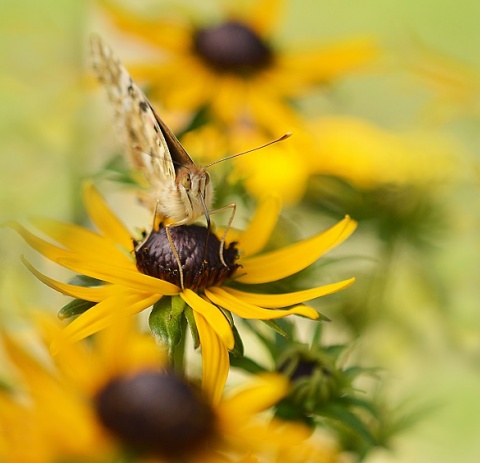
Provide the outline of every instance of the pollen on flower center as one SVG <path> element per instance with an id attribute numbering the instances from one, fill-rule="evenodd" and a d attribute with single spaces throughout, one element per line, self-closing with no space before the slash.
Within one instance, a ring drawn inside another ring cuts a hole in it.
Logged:
<path id="1" fill-rule="evenodd" d="M 99 390 L 94 401 L 96 411 L 103 425 L 125 445 L 138 452 L 170 458 L 176 461 L 203 449 L 216 437 L 216 422 L 214 412 L 198 391 L 183 379 L 173 374 L 156 371 L 143 371 L 132 375 L 115 377 Z"/>
<path id="2" fill-rule="evenodd" d="M 196 33 L 194 40 L 194 50 L 199 55 L 211 66 L 219 71 L 228 72 L 234 72 L 238 73 L 255 71 L 264 68 L 270 64 L 273 56 L 272 50 L 256 33 L 246 26 L 238 22 L 230 21 L 223 24 L 209 28 L 199 29 Z"/>
<path id="3" fill-rule="evenodd" d="M 219 285 L 231 276 L 239 266 L 235 262 L 238 257 L 238 253 L 235 243 L 231 243 L 223 249 L 223 257 L 226 267 L 220 259 L 220 249 L 221 243 L 217 236 L 206 228 L 198 225 L 176 226 L 169 229 L 173 244 L 181 261 L 184 287 L 197 291 L 213 286 Z M 152 232 L 142 244 L 135 250 L 137 268 L 143 273 L 175 284 L 180 286 L 180 273 L 178 263 L 167 236 L 165 228 L 161 228 L 157 231 Z"/>

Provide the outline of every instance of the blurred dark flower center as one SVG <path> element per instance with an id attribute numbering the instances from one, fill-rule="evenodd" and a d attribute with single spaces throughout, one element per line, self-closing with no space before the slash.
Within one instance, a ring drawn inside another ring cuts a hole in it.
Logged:
<path id="1" fill-rule="evenodd" d="M 213 411 L 196 389 L 181 378 L 173 374 L 153 371 L 144 371 L 132 376 L 115 377 L 101 389 L 95 398 L 96 411 L 102 424 L 127 447 L 140 453 L 178 459 L 202 450 L 215 436 L 215 416 Z"/>
<path id="2" fill-rule="evenodd" d="M 194 40 L 194 50 L 199 55 L 212 67 L 217 70 L 224 72 L 245 73 L 257 71 L 267 66 L 271 63 L 273 56 L 271 48 L 253 31 L 243 24 L 233 21 L 229 21 L 223 24 L 198 30 L 195 35 Z"/>
<path id="3" fill-rule="evenodd" d="M 221 285 L 226 279 L 230 278 L 239 266 L 235 262 L 238 257 L 238 253 L 235 243 L 231 243 L 223 249 L 223 256 L 226 266 L 220 261 L 220 241 L 214 233 L 209 233 L 207 228 L 198 225 L 170 227 L 171 238 L 182 264 L 183 279 L 184 287 L 197 291 L 202 290 L 208 287 Z M 141 246 L 135 250 L 137 268 L 143 273 L 172 283 L 180 287 L 180 273 L 177 260 L 167 237 L 165 228 L 161 227 L 157 232 L 152 232 Z"/>

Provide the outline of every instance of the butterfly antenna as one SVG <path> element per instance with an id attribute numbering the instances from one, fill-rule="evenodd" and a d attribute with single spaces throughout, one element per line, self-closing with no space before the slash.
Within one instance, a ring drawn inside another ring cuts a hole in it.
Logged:
<path id="1" fill-rule="evenodd" d="M 282 141 L 285 140 L 293 135 L 292 132 L 288 132 L 276 139 L 254 148 L 238 153 L 231 155 L 215 161 L 203 167 L 205 169 L 221 162 L 249 153 L 259 150 Z"/>

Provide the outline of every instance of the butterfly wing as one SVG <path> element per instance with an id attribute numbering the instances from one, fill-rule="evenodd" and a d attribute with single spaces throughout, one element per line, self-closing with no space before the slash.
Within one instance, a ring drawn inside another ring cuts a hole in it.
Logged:
<path id="1" fill-rule="evenodd" d="M 155 192 L 164 191 L 169 188 L 175 189 L 176 170 L 183 165 L 191 165 L 193 161 L 175 136 L 154 110 L 144 94 L 134 82 L 128 72 L 110 47 L 104 43 L 100 37 L 93 35 L 91 39 L 91 47 L 94 71 L 107 90 L 109 98 L 114 105 L 117 121 L 124 136 L 129 157 L 135 169 L 141 172 L 145 179 L 150 192 L 155 196 Z M 163 201 L 161 197 L 151 198 L 153 203 Z"/>

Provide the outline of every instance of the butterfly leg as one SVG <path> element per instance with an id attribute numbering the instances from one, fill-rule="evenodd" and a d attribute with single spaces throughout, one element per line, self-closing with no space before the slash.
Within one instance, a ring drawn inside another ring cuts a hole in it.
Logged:
<path id="1" fill-rule="evenodd" d="M 173 240 L 171 236 L 170 229 L 178 225 L 179 224 L 171 223 L 165 226 L 166 235 L 171 248 L 178 265 L 179 272 L 180 278 L 180 286 L 183 291 L 184 287 L 184 284 L 183 271 L 181 262 L 179 254 L 173 242 Z"/>
<path id="2" fill-rule="evenodd" d="M 232 203 L 227 205 L 213 211 L 210 211 L 210 216 L 217 213 L 222 212 L 228 209 L 231 209 L 231 214 L 226 227 L 224 231 L 222 236 L 221 241 L 219 252 L 219 256 L 222 263 L 225 267 L 228 267 L 224 259 L 223 253 L 225 245 L 226 236 L 231 225 L 233 221 L 236 211 L 236 203 Z"/>

